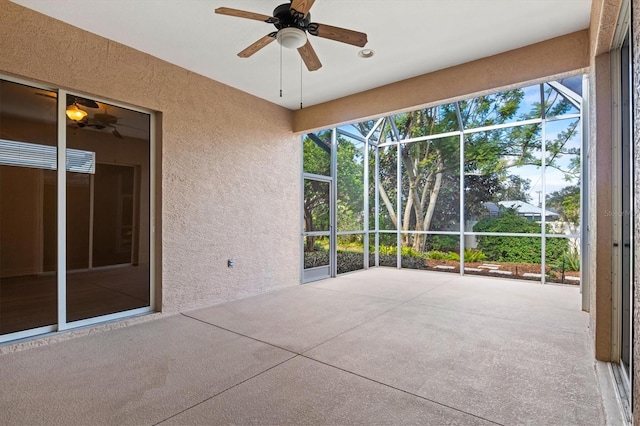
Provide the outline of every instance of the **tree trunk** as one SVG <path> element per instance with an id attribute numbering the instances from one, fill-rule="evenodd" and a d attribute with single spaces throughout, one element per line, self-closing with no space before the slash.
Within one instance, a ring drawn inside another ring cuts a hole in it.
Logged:
<path id="1" fill-rule="evenodd" d="M 309 232 L 313 231 L 313 221 L 312 216 L 310 211 L 305 208 L 304 218 L 305 226 L 305 231 Z M 314 251 L 315 241 L 315 236 L 306 236 L 306 246 L 305 251 L 310 252 Z"/>
<path id="2" fill-rule="evenodd" d="M 435 177 L 435 181 L 432 189 L 430 193 L 429 202 L 423 222 L 423 231 L 428 231 L 430 227 L 438 197 L 442 182 L 442 172 L 439 170 Z M 421 248 L 424 250 L 424 247 Z"/>
<path id="3" fill-rule="evenodd" d="M 386 207 L 393 224 L 396 229 L 398 226 L 397 217 L 395 213 L 395 206 L 393 206 L 385 190 L 384 189 L 383 185 L 380 184 L 378 185 L 379 189 L 379 193 Z"/>

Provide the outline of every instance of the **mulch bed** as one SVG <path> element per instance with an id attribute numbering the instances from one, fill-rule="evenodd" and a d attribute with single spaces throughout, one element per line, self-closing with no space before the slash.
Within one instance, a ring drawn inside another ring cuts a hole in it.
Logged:
<path id="1" fill-rule="evenodd" d="M 523 276 L 526 274 L 540 274 L 541 270 L 541 265 L 537 264 L 517 263 L 491 262 L 465 262 L 465 274 L 521 279 L 537 281 L 542 279 L 538 276 Z M 565 271 L 563 276 L 562 271 L 553 269 L 549 266 L 546 266 L 546 282 L 562 283 L 574 285 L 579 285 L 581 281 L 568 279 L 567 277 L 580 277 L 579 271 Z M 460 264 L 456 261 L 438 260 L 426 259 L 424 269 L 445 272 L 460 273 Z M 495 265 L 499 267 L 495 269 L 484 269 L 478 267 L 485 265 Z M 512 274 L 502 274 L 490 271 L 496 271 L 507 271 Z M 453 269 L 438 268 L 438 266 L 446 266 Z M 483 269 L 476 272 L 472 269 Z"/>

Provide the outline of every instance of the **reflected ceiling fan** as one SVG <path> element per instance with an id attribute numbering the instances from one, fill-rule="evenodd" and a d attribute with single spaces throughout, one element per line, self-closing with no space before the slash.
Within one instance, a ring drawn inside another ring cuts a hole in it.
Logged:
<path id="1" fill-rule="evenodd" d="M 111 132 L 116 138 L 123 139 L 123 135 L 118 131 L 118 127 L 126 127 L 141 132 L 144 130 L 125 124 L 119 123 L 120 117 L 108 113 L 108 109 L 110 105 L 96 102 L 94 100 L 72 95 L 67 95 L 66 104 L 66 115 L 70 123 L 68 126 L 74 129 L 88 129 L 103 130 L 109 128 Z M 57 95 L 44 92 L 33 92 L 36 95 L 53 99 L 58 99 Z M 98 112 L 90 114 L 80 107 L 86 108 L 97 109 L 104 108 L 104 113 Z"/>
<path id="2" fill-rule="evenodd" d="M 282 46 L 288 48 L 296 48 L 309 71 L 318 70 L 322 65 L 315 51 L 307 38 L 307 32 L 311 35 L 361 47 L 365 46 L 367 42 L 367 34 L 347 29 L 311 22 L 309 10 L 316 0 L 290 0 L 290 3 L 281 4 L 274 9 L 273 16 L 224 7 L 216 8 L 214 13 L 261 21 L 274 25 L 277 31 L 271 32 L 243 50 L 237 55 L 243 58 L 248 58 L 275 40 Z"/>
<path id="3" fill-rule="evenodd" d="M 123 139 L 123 137 L 118 130 L 116 126 L 121 126 L 123 125 L 118 123 L 118 117 L 113 115 L 109 114 L 105 111 L 105 113 L 96 113 L 90 119 L 88 116 L 78 121 L 75 121 L 75 125 L 79 128 L 83 128 L 87 127 L 96 129 L 97 130 L 102 130 L 106 128 L 112 128 L 112 133 L 116 138 Z"/>

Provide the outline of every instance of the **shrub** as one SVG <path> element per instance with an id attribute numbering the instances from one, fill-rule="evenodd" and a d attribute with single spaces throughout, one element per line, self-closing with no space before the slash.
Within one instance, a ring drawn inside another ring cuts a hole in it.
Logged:
<path id="1" fill-rule="evenodd" d="M 458 253 L 451 251 L 446 255 L 446 260 L 459 262 L 460 261 L 460 257 Z"/>
<path id="2" fill-rule="evenodd" d="M 424 255 L 410 247 L 403 247 L 405 246 L 401 247 L 401 255 L 404 257 L 424 258 Z"/>
<path id="3" fill-rule="evenodd" d="M 310 268 L 327 265 L 329 264 L 329 253 L 326 251 L 317 251 L 313 252 L 304 252 L 304 268 Z"/>
<path id="4" fill-rule="evenodd" d="M 541 237 L 488 236 L 480 235 L 475 237 L 479 248 L 488 259 L 500 262 L 518 262 L 539 264 L 541 260 Z M 522 233 L 541 233 L 540 224 L 517 215 L 513 209 L 507 209 L 501 216 L 481 219 L 473 228 L 473 232 L 499 232 Z M 568 240 L 561 238 L 548 238 L 546 244 L 546 257 L 551 258 L 558 258 L 567 250 Z"/>
<path id="5" fill-rule="evenodd" d="M 415 269 L 426 269 L 426 265 L 424 259 L 420 257 L 410 256 L 402 256 L 402 267 L 404 268 Z"/>
<path id="6" fill-rule="evenodd" d="M 486 259 L 486 256 L 482 251 L 469 248 L 466 248 L 464 254 L 464 258 L 465 262 L 478 262 L 482 261 Z"/>
<path id="7" fill-rule="evenodd" d="M 427 252 L 427 258 L 437 260 L 446 260 L 460 262 L 460 256 L 458 252 L 452 251 L 445 253 L 438 251 Z M 464 253 L 464 258 L 465 262 L 477 262 L 487 259 L 484 253 L 478 250 L 467 248 Z"/>
<path id="8" fill-rule="evenodd" d="M 558 269 L 562 269 L 566 271 L 580 271 L 580 256 L 578 252 L 574 247 L 565 252 L 559 260 L 557 261 L 556 266 Z"/>
<path id="9" fill-rule="evenodd" d="M 396 255 L 397 253 L 397 248 L 394 246 L 381 245 L 379 247 L 379 254 L 382 255 Z"/>
<path id="10" fill-rule="evenodd" d="M 431 235 L 428 242 L 428 246 L 433 250 L 444 252 L 455 251 L 460 244 L 460 240 L 459 236 L 455 235 Z"/>
<path id="11" fill-rule="evenodd" d="M 360 270 L 364 268 L 363 262 L 364 258 L 362 252 L 338 251 L 337 254 L 337 270 L 338 274 L 339 274 L 356 270 Z"/>
<path id="12" fill-rule="evenodd" d="M 447 254 L 441 251 L 435 250 L 430 251 L 425 253 L 425 257 L 426 259 L 439 260 L 445 260 L 447 256 Z"/>

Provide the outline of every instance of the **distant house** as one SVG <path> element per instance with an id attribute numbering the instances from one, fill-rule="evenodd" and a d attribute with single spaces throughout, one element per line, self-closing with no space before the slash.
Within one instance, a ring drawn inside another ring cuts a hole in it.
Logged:
<path id="1" fill-rule="evenodd" d="M 490 216 L 498 216 L 503 209 L 511 209 L 516 210 L 517 214 L 533 221 L 541 221 L 543 212 L 542 208 L 520 200 L 515 200 L 511 201 L 501 201 L 497 203 L 489 202 L 482 203 L 488 211 Z M 548 221 L 554 221 L 558 220 L 560 216 L 559 214 L 549 210 L 544 210 L 545 220 Z"/>

